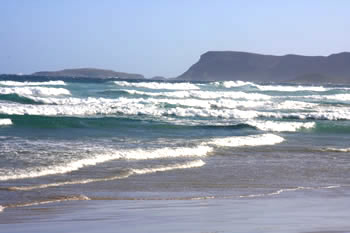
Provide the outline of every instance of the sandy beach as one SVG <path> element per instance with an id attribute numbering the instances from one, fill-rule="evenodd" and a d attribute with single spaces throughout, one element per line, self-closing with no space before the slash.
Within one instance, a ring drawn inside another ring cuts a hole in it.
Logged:
<path id="1" fill-rule="evenodd" d="M 350 213 L 348 209 L 350 198 L 322 195 L 307 195 L 300 193 L 294 193 L 276 197 L 240 199 L 177 200 L 101 200 L 64 202 L 28 207 L 8 209 L 0 214 L 1 232 L 15 233 L 30 232 L 133 232 L 186 232 L 190 233 L 229 232 L 252 233 L 260 232 L 265 233 L 307 233 L 311 232 L 334 233 L 350 232 Z"/>

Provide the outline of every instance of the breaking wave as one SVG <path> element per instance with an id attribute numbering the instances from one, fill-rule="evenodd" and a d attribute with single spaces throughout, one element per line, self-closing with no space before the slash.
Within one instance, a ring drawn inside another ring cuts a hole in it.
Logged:
<path id="1" fill-rule="evenodd" d="M 138 82 L 136 83 L 124 81 L 115 81 L 114 83 L 119 86 L 124 87 L 135 87 L 140 88 L 155 89 L 159 89 L 178 90 L 195 90 L 200 89 L 197 85 L 190 83 L 176 83 L 156 82 Z"/>
<path id="2" fill-rule="evenodd" d="M 258 100 L 268 100 L 272 98 L 272 97 L 264 94 L 254 93 L 247 93 L 240 91 L 221 91 L 217 92 L 197 90 L 189 91 L 184 91 L 162 92 L 149 92 L 133 90 L 124 90 L 130 94 L 135 95 L 158 96 L 177 98 L 189 98 L 206 99 L 204 100 L 213 99 L 225 98 L 228 99 L 235 99 Z"/>
<path id="3" fill-rule="evenodd" d="M 250 125 L 254 126 L 259 129 L 265 131 L 284 132 L 294 132 L 302 128 L 307 129 L 315 127 L 315 122 L 305 122 L 307 123 L 299 122 L 287 122 L 269 121 L 248 121 L 247 123 Z"/>
<path id="4" fill-rule="evenodd" d="M 324 92 L 329 90 L 329 89 L 322 86 L 299 86 L 273 85 L 253 85 L 257 88 L 262 91 L 272 91 L 289 92 L 308 91 L 320 92 Z"/>
<path id="5" fill-rule="evenodd" d="M 8 125 L 12 125 L 13 124 L 11 120 L 12 119 L 0 119 L 0 126 Z"/>
<path id="6" fill-rule="evenodd" d="M 347 153 L 345 152 L 350 152 L 350 148 L 340 148 L 329 147 L 322 149 L 322 151 L 333 152 L 343 152 Z"/>
<path id="7" fill-rule="evenodd" d="M 330 186 L 312 187 L 305 187 L 301 186 L 294 188 L 290 188 L 280 189 L 276 191 L 269 193 L 254 194 L 242 195 L 238 197 L 241 198 L 254 198 L 259 197 L 272 196 L 279 195 L 285 192 L 293 192 L 301 190 L 310 190 L 325 189 L 329 189 L 338 188 L 342 186 L 336 185 L 330 185 Z"/>
<path id="8" fill-rule="evenodd" d="M 261 85 L 251 82 L 242 81 L 238 80 L 239 81 L 232 81 L 216 82 L 212 83 L 216 86 L 228 88 L 237 87 L 249 86 L 254 87 L 260 90 L 261 91 L 273 91 L 286 92 L 290 92 L 307 91 L 322 92 L 330 90 L 330 88 L 326 88 L 322 86 L 307 86 L 297 85 L 299 86 L 293 85 Z"/>
<path id="9" fill-rule="evenodd" d="M 220 146 L 231 147 L 252 146 L 257 146 L 272 145 L 280 143 L 284 141 L 284 138 L 281 137 L 273 134 L 262 134 L 260 135 L 240 136 L 221 138 L 215 138 L 207 142 L 207 144 L 211 145 Z"/>
<path id="10" fill-rule="evenodd" d="M 25 203 L 23 203 L 9 204 L 4 206 L 0 206 L 0 212 L 4 210 L 6 208 L 12 208 L 27 207 L 39 205 L 55 203 L 59 202 L 70 201 L 82 201 L 91 200 L 90 198 L 84 195 L 70 195 L 68 196 L 61 196 L 52 198 L 45 200 L 34 201 Z"/>
<path id="11" fill-rule="evenodd" d="M 28 191 L 36 189 L 40 189 L 67 185 L 80 184 L 86 184 L 96 182 L 103 182 L 121 179 L 127 178 L 132 175 L 136 175 L 149 174 L 158 172 L 162 172 L 180 169 L 196 168 L 201 167 L 206 164 L 201 159 L 182 163 L 178 163 L 165 166 L 158 166 L 149 168 L 133 169 L 128 170 L 123 174 L 115 176 L 100 178 L 94 178 L 77 180 L 69 181 L 44 184 L 28 186 L 17 186 L 5 188 L 1 188 L 4 190 L 13 191 Z"/>
<path id="12" fill-rule="evenodd" d="M 57 86 L 64 86 L 67 84 L 63 81 L 59 80 L 58 81 L 54 81 L 36 82 L 30 82 L 24 81 L 26 82 L 10 81 L 0 81 L 0 85 L 7 86 L 48 86 L 52 85 Z"/>
<path id="13" fill-rule="evenodd" d="M 250 85 L 252 86 L 256 84 L 252 83 L 253 82 L 247 82 L 238 80 L 236 81 L 232 81 L 216 82 L 212 83 L 216 86 L 222 87 L 221 86 L 226 88 L 239 87 Z"/>
<path id="14" fill-rule="evenodd" d="M 50 175 L 69 173 L 70 172 L 75 171 L 87 166 L 92 166 L 109 161 L 119 159 L 139 160 L 156 159 L 166 158 L 187 157 L 201 157 L 206 155 L 213 150 L 213 148 L 205 145 L 200 145 L 196 147 L 181 147 L 173 148 L 167 147 L 159 149 L 152 149 L 148 150 L 144 149 L 122 150 L 112 150 L 114 149 L 107 150 L 92 157 L 86 158 L 81 159 L 53 165 L 34 167 L 26 169 L 19 169 L 0 176 L 0 181 L 19 179 L 33 178 L 38 177 Z"/>
<path id="15" fill-rule="evenodd" d="M 50 96 L 71 95 L 72 94 L 68 90 L 63 88 L 43 87 L 27 87 L 23 86 L 25 87 L 0 87 L 0 94 L 4 95 L 9 94 L 16 94 L 20 96 L 28 97 L 29 96 L 41 96 L 45 97 Z"/>

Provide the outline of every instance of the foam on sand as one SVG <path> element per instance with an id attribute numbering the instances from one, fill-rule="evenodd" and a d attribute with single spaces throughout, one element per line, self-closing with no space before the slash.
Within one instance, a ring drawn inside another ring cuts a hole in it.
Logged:
<path id="1" fill-rule="evenodd" d="M 333 152 L 342 152 L 347 153 L 345 152 L 350 152 L 350 148 L 340 148 L 329 147 L 322 149 L 322 151 Z"/>
<path id="2" fill-rule="evenodd" d="M 65 196 L 57 197 L 45 200 L 36 201 L 24 203 L 10 204 L 2 208 L 12 208 L 27 207 L 39 205 L 55 203 L 59 202 L 72 201 L 82 201 L 91 200 L 90 198 L 84 195 L 71 195 L 69 196 Z"/>
<path id="3" fill-rule="evenodd" d="M 251 198 L 262 197 L 279 195 L 286 192 L 293 192 L 303 190 L 311 190 L 326 189 L 330 189 L 339 188 L 342 186 L 338 185 L 331 185 L 329 186 L 311 187 L 305 187 L 301 186 L 294 188 L 288 188 L 280 189 L 276 191 L 269 193 L 254 194 L 244 195 L 239 196 L 239 198 Z"/>
<path id="4" fill-rule="evenodd" d="M 240 136 L 221 138 L 215 138 L 206 143 L 208 144 L 218 146 L 232 147 L 253 146 L 257 146 L 272 145 L 280 143 L 284 141 L 284 138 L 281 137 L 273 134 L 263 134 L 259 135 L 241 136 Z"/>
<path id="5" fill-rule="evenodd" d="M 40 189 L 67 185 L 82 184 L 86 184 L 96 182 L 103 182 L 121 179 L 127 178 L 132 175 L 138 175 L 154 173 L 158 172 L 162 172 L 180 169 L 185 169 L 202 167 L 206 163 L 199 159 L 183 163 L 178 163 L 165 166 L 160 166 L 148 168 L 134 169 L 130 169 L 123 174 L 115 176 L 100 178 L 94 178 L 77 180 L 69 181 L 44 184 L 28 186 L 17 186 L 5 188 L 1 188 L 4 190 L 13 191 L 28 191 L 36 189 Z"/>
<path id="6" fill-rule="evenodd" d="M 13 124 L 11 120 L 12 119 L 0 119 L 0 126 L 8 125 L 12 125 Z"/>
<path id="7" fill-rule="evenodd" d="M 32 178 L 50 175 L 62 174 L 78 170 L 84 167 L 88 166 L 92 166 L 109 161 L 119 159 L 141 160 L 154 159 L 168 158 L 185 157 L 201 157 L 206 155 L 214 149 L 206 145 L 200 145 L 195 147 L 178 147 L 176 148 L 168 147 L 157 149 L 149 149 L 151 150 L 143 149 L 121 150 L 107 150 L 94 156 L 73 161 L 52 165 L 46 166 L 34 167 L 26 169 L 20 169 L 16 170 L 4 175 L 0 176 L 0 181 L 19 179 Z"/>
<path id="8" fill-rule="evenodd" d="M 40 85 L 47 86 L 51 85 L 58 86 L 64 86 L 67 84 L 63 81 L 59 80 L 57 81 L 53 81 L 35 82 L 30 82 L 24 81 L 26 82 L 10 81 L 0 81 L 0 85 L 7 86 L 42 86 Z"/>

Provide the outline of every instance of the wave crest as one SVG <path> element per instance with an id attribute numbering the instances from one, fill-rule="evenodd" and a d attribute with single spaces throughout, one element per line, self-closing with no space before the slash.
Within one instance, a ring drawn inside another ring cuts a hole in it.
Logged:
<path id="1" fill-rule="evenodd" d="M 144 149 L 120 150 L 107 149 L 103 152 L 91 157 L 81 159 L 64 163 L 54 165 L 38 167 L 33 167 L 29 169 L 20 169 L 10 173 L 0 176 L 1 181 L 17 179 L 21 179 L 32 178 L 50 175 L 62 174 L 67 173 L 78 170 L 84 167 L 88 166 L 92 166 L 113 160 L 120 159 L 140 160 L 155 159 L 167 158 L 186 157 L 201 157 L 206 155 L 213 150 L 213 148 L 205 145 L 200 145 L 196 147 L 180 147 L 174 148 L 168 147 L 157 149 L 148 150 Z"/>
<path id="2" fill-rule="evenodd" d="M 250 146 L 257 146 L 272 145 L 280 143 L 284 141 L 284 138 L 281 137 L 277 135 L 271 134 L 262 134 L 260 135 L 240 136 L 221 138 L 216 138 L 211 140 L 207 142 L 207 144 L 211 144 L 217 146 L 233 147 Z"/>
<path id="3" fill-rule="evenodd" d="M 16 94 L 20 96 L 26 97 L 31 96 L 44 96 L 42 97 L 52 96 L 71 95 L 70 91 L 66 89 L 62 88 L 44 87 L 0 87 L 0 94 Z"/>
<path id="4" fill-rule="evenodd" d="M 139 175 L 160 172 L 182 169 L 196 168 L 204 166 L 206 163 L 199 159 L 200 160 L 196 160 L 183 163 L 178 163 L 165 166 L 160 166 L 148 168 L 134 169 L 130 169 L 124 174 L 119 175 L 110 177 L 85 179 L 53 183 L 36 185 L 28 186 L 17 186 L 5 188 L 1 188 L 10 191 L 28 191 L 36 189 L 40 189 L 54 187 L 69 185 L 78 184 L 86 184 L 96 182 L 103 182 L 121 179 L 127 178 L 132 175 Z"/>
<path id="5" fill-rule="evenodd" d="M 268 121 L 248 121 L 247 123 L 261 130 L 265 131 L 284 132 L 294 132 L 302 128 L 307 129 L 315 127 L 315 122 L 305 122 L 307 123 L 299 122 L 286 122 Z"/>
<path id="6" fill-rule="evenodd" d="M 159 89 L 178 90 L 195 90 L 200 89 L 197 85 L 190 83 L 186 82 L 176 83 L 156 82 L 135 82 L 119 81 L 115 81 L 114 83 L 119 86 L 126 87 L 135 87 L 140 88 L 155 89 Z"/>
<path id="7" fill-rule="evenodd" d="M 0 126 L 8 125 L 12 125 L 13 124 L 11 119 L 0 119 Z"/>
<path id="8" fill-rule="evenodd" d="M 57 86 L 64 86 L 67 84 L 63 81 L 59 80 L 57 81 L 53 81 L 35 82 L 31 82 L 23 81 L 25 82 L 11 81 L 0 81 L 0 85 L 7 86 L 48 86 L 52 85 Z"/>

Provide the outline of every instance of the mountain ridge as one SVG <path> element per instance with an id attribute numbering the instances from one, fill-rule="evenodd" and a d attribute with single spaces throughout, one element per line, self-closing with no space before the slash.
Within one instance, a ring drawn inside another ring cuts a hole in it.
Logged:
<path id="1" fill-rule="evenodd" d="M 132 79 L 144 79 L 144 76 L 140 74 L 131 73 L 119 72 L 111 70 L 106 69 L 90 68 L 75 68 L 71 69 L 65 69 L 57 71 L 42 71 L 36 72 L 30 75 L 36 76 L 55 77 L 68 77 L 87 78 L 111 78 Z"/>
<path id="2" fill-rule="evenodd" d="M 191 66 L 186 72 L 176 78 L 177 80 L 198 81 L 219 81 L 232 80 L 274 82 L 319 82 L 350 83 L 350 52 L 344 52 L 328 55 L 330 56 L 310 56 L 290 54 L 280 56 L 276 55 L 269 55 L 254 53 L 231 51 L 208 51 L 200 56 L 199 61 Z M 316 79 L 317 75 L 320 79 Z"/>

